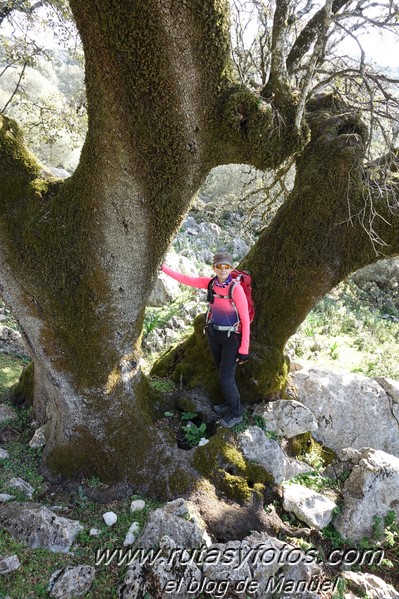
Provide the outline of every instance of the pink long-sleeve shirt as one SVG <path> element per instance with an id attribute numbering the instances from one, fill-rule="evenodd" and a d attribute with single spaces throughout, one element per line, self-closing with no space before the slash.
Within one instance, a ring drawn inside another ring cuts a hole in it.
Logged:
<path id="1" fill-rule="evenodd" d="M 214 288 L 215 293 L 226 297 L 226 301 L 224 298 L 215 297 L 211 307 L 211 322 L 224 326 L 234 325 L 237 320 L 237 313 L 228 298 L 229 286 L 219 286 L 217 277 Z M 240 283 L 234 286 L 232 298 L 234 302 L 239 316 L 241 328 L 241 343 L 238 351 L 242 354 L 249 354 L 250 323 L 247 298 Z M 182 284 L 202 289 L 207 289 L 209 283 L 213 277 L 194 277 L 182 274 L 171 269 L 167 266 L 163 264 L 162 271 L 169 276 Z"/>

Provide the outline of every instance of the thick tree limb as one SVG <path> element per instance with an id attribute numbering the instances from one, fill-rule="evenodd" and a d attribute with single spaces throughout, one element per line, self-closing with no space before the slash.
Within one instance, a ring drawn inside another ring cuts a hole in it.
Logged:
<path id="1" fill-rule="evenodd" d="M 271 49 L 272 53 L 269 83 L 269 87 L 271 82 L 273 89 L 273 93 L 276 95 L 277 101 L 285 100 L 290 92 L 290 88 L 286 66 L 287 25 L 288 11 L 291 0 L 280 0 L 276 5 L 273 23 L 272 45 Z"/>
<path id="2" fill-rule="evenodd" d="M 286 68 L 289 75 L 291 75 L 296 69 L 303 56 L 309 51 L 312 45 L 319 35 L 323 27 L 324 19 L 325 17 L 324 8 L 322 8 L 312 17 L 303 29 L 295 42 L 288 55 L 286 63 Z M 341 8 L 350 3 L 350 0 L 333 0 L 331 11 L 334 16 Z"/>
<path id="3" fill-rule="evenodd" d="M 315 73 L 316 65 L 322 54 L 331 20 L 332 6 L 333 0 L 327 0 L 322 10 L 322 14 L 319 31 L 315 43 L 312 56 L 309 61 L 306 68 L 306 73 L 302 80 L 301 90 L 295 121 L 295 126 L 298 130 L 301 125 L 305 108 L 314 73 Z"/>

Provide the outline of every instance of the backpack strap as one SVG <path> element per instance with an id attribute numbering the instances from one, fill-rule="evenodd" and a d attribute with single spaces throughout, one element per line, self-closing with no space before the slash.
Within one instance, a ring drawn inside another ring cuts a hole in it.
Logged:
<path id="1" fill-rule="evenodd" d="M 208 309 L 206 315 L 206 323 L 208 323 L 210 319 L 211 311 L 210 307 L 213 302 L 215 297 L 223 299 L 228 299 L 231 303 L 236 313 L 237 321 L 235 325 L 232 325 L 231 330 L 236 330 L 236 327 L 240 325 L 240 320 L 237 308 L 235 303 L 233 299 L 233 295 L 235 286 L 239 283 L 241 277 L 237 277 L 231 281 L 228 290 L 228 295 L 226 296 L 218 294 L 214 291 L 214 285 L 217 277 L 216 276 L 212 278 L 208 284 L 208 293 L 207 297 L 208 305 Z"/>

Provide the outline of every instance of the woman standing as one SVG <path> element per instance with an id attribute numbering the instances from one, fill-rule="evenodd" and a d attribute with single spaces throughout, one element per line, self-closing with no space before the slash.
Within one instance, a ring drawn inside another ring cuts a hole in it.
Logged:
<path id="1" fill-rule="evenodd" d="M 163 264 L 162 271 L 184 285 L 210 290 L 209 307 L 205 327 L 212 356 L 219 373 L 219 378 L 224 398 L 224 403 L 213 406 L 214 411 L 221 416 L 220 425 L 226 428 L 230 428 L 242 421 L 243 410 L 235 378 L 237 365 L 247 361 L 249 349 L 250 323 L 247 298 L 240 283 L 234 281 L 231 273 L 234 268 L 231 255 L 226 252 L 218 252 L 213 258 L 213 267 L 216 277 L 193 277 L 174 271 Z"/>

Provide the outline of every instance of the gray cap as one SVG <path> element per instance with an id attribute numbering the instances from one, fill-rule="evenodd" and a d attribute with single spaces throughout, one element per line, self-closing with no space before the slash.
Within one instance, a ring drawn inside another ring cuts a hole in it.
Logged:
<path id="1" fill-rule="evenodd" d="M 227 264 L 233 267 L 233 260 L 231 255 L 227 252 L 219 252 L 214 255 L 213 260 L 213 265 L 220 264 Z"/>

